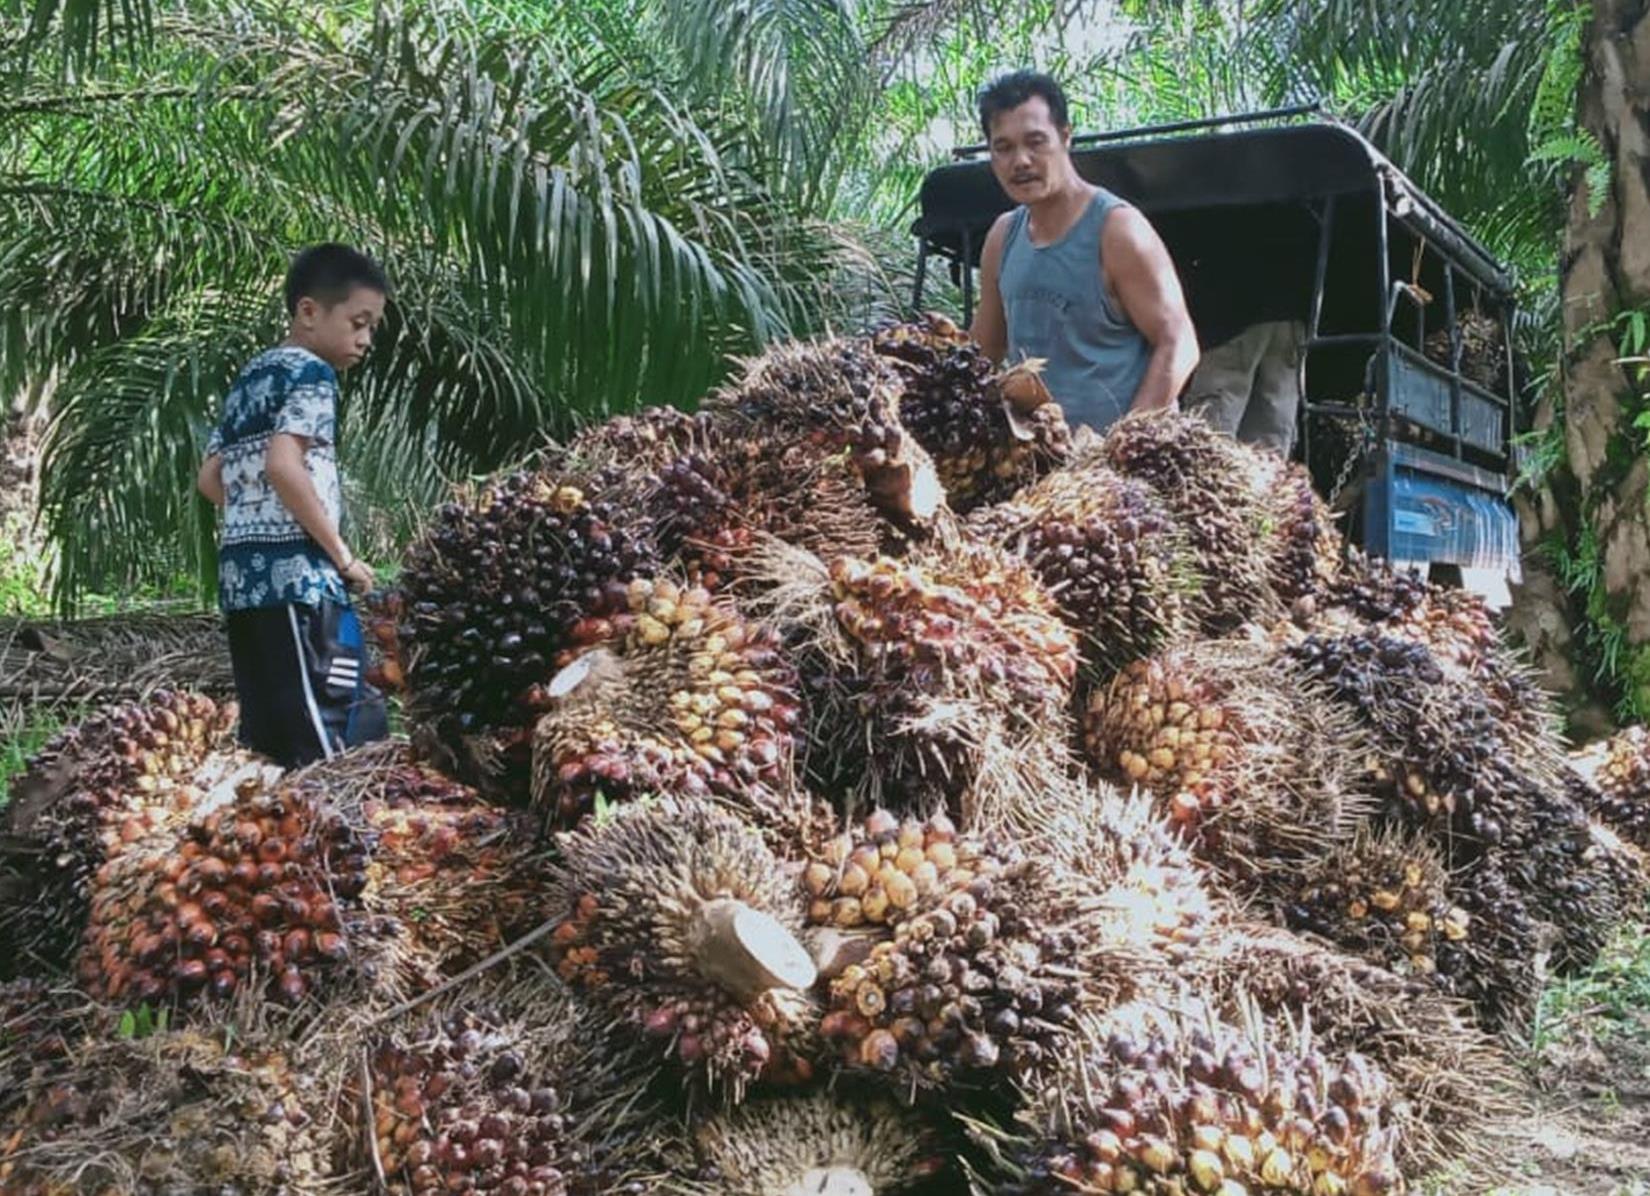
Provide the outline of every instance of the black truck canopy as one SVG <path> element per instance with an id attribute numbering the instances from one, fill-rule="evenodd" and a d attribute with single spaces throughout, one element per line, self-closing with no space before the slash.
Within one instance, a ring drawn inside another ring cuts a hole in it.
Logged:
<path id="1" fill-rule="evenodd" d="M 1073 158 L 1081 177 L 1115 192 L 1152 217 L 1216 208 L 1309 203 L 1337 196 L 1380 194 L 1390 215 L 1410 225 L 1482 287 L 1496 296 L 1510 293 L 1512 283 L 1491 254 L 1355 130 L 1329 119 L 1226 131 L 1218 126 L 1278 117 L 1276 112 L 1073 138 Z M 995 218 L 1012 206 L 982 158 L 937 167 L 926 176 L 919 192 L 920 215 L 911 228 L 925 250 L 976 268 L 983 239 Z M 984 153 L 984 146 L 956 150 L 959 155 Z"/>

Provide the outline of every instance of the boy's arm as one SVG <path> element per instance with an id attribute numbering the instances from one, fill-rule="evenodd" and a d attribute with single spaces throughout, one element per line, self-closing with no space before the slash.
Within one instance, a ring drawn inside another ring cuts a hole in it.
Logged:
<path id="1" fill-rule="evenodd" d="M 221 507 L 225 504 L 225 493 L 222 478 L 222 458 L 217 452 L 211 452 L 204 459 L 197 475 L 197 487 L 200 493 L 216 506 Z"/>
<path id="2" fill-rule="evenodd" d="M 304 463 L 304 456 L 309 444 L 308 439 L 291 433 L 276 433 L 270 439 L 266 455 L 266 472 L 277 496 L 305 530 L 331 558 L 347 582 L 362 588 L 371 588 L 373 571 L 350 552 L 325 510 Z"/>

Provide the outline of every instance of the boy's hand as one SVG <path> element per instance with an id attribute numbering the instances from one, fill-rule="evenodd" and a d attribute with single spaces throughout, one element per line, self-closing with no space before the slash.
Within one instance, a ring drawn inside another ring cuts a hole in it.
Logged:
<path id="1" fill-rule="evenodd" d="M 366 593 L 371 591 L 375 583 L 375 574 L 373 568 L 357 557 L 351 560 L 347 568 L 340 570 L 340 574 L 349 589 L 358 593 Z"/>

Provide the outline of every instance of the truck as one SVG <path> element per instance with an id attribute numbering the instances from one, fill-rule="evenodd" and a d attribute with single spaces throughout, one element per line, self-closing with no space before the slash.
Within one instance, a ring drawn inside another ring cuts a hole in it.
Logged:
<path id="1" fill-rule="evenodd" d="M 1293 452 L 1344 520 L 1349 538 L 1372 555 L 1476 591 L 1498 607 L 1521 578 L 1518 521 L 1509 496 L 1516 478 L 1515 423 L 1517 393 L 1511 331 L 1515 312 L 1515 283 L 1502 263 L 1357 131 L 1312 105 L 1075 136 L 1071 152 L 1080 176 L 1116 193 L 1145 213 L 1161 235 L 1186 285 L 1194 324 L 1211 297 L 1253 294 L 1258 287 L 1287 287 L 1304 330 L 1299 368 L 1301 403 Z M 948 268 L 970 321 L 981 248 L 993 220 L 1012 206 L 991 172 L 984 144 L 954 149 L 954 161 L 928 172 L 919 190 L 914 304 L 921 310 L 934 267 Z M 1278 269 L 1226 269 L 1224 247 L 1296 246 L 1300 253 L 1280 252 Z"/>

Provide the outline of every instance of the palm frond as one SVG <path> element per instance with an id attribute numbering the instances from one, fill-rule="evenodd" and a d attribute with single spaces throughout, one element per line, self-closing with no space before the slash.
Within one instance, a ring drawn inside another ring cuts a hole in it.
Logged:
<path id="1" fill-rule="evenodd" d="M 155 6 L 152 0 L 6 0 L 0 7 L 0 46 L 6 53 L 41 57 L 54 50 L 64 68 L 95 66 L 100 55 L 135 51 L 151 37 Z"/>

